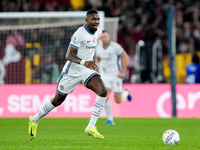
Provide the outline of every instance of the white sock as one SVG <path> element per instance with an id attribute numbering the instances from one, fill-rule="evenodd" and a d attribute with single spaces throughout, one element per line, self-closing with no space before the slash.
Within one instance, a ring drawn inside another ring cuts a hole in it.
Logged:
<path id="1" fill-rule="evenodd" d="M 102 110 L 103 110 L 106 98 L 107 97 L 101 97 L 97 95 L 97 97 L 96 97 L 93 110 L 92 115 L 89 122 L 88 127 L 94 127 L 96 123 L 98 118 L 99 118 L 100 115 Z"/>
<path id="2" fill-rule="evenodd" d="M 127 99 L 127 97 L 129 93 L 127 90 L 124 90 L 122 93 L 121 98 L 122 102 Z"/>
<path id="3" fill-rule="evenodd" d="M 108 99 L 105 103 L 105 109 L 107 116 L 107 120 L 109 120 L 113 121 L 112 111 L 111 110 L 111 106 L 109 101 Z"/>
<path id="4" fill-rule="evenodd" d="M 52 100 L 48 101 L 44 104 L 33 118 L 33 122 L 36 123 L 38 123 L 42 117 L 46 116 L 49 112 L 55 108 L 56 107 L 52 105 L 51 101 Z"/>
<path id="5" fill-rule="evenodd" d="M 105 118 L 106 117 L 105 113 L 105 109 L 104 108 L 101 112 L 100 116 L 101 118 Z"/>

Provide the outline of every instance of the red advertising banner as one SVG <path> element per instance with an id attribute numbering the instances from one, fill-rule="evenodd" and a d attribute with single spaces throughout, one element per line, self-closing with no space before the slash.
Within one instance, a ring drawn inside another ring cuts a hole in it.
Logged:
<path id="1" fill-rule="evenodd" d="M 112 91 L 109 99 L 111 103 L 113 115 L 115 117 L 156 117 L 167 118 L 172 116 L 171 95 L 170 89 L 170 85 L 166 84 L 125 84 L 123 89 L 128 88 L 131 93 L 132 97 L 132 101 L 130 103 L 128 100 L 118 104 L 114 102 L 114 96 Z M 36 114 L 39 109 L 45 102 L 49 100 L 53 97 L 56 90 L 56 85 L 0 85 L 0 117 L 27 117 Z M 62 105 L 58 107 L 48 114 L 47 117 L 90 117 L 96 96 L 94 92 L 88 89 L 81 85 L 78 85 L 72 93 L 70 93 Z M 200 85 L 196 84 L 192 85 L 181 84 L 176 87 L 177 92 L 176 96 L 177 100 L 177 117 L 200 117 L 200 110 L 198 106 L 200 106 Z"/>

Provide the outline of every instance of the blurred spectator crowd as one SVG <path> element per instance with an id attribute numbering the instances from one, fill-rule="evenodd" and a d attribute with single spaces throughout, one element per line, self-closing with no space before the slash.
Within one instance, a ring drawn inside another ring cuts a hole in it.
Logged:
<path id="1" fill-rule="evenodd" d="M 145 41 L 146 44 L 152 45 L 157 39 L 161 39 L 162 46 L 163 58 L 167 57 L 168 49 L 167 32 L 166 23 L 167 25 L 166 14 L 170 7 L 169 0 L 1 0 L 0 11 L 3 12 L 26 12 L 49 11 L 86 11 L 90 9 L 94 9 L 104 11 L 106 17 L 119 17 L 118 34 L 117 41 L 127 52 L 129 54 L 130 60 L 128 67 L 128 71 L 124 82 L 130 82 L 130 76 L 134 73 L 135 65 L 135 48 L 138 41 L 141 40 Z M 174 0 L 174 6 L 176 25 L 176 53 L 189 53 L 193 54 L 200 50 L 200 21 L 199 23 L 200 15 L 200 0 Z M 66 38 L 58 31 L 61 35 L 51 35 L 51 37 L 56 37 L 62 36 L 62 40 L 59 42 L 59 38 L 54 38 L 58 41 L 54 41 L 54 39 L 50 39 L 49 41 L 53 40 L 53 43 L 60 42 Z M 64 56 L 67 46 L 63 45 L 58 49 L 62 49 L 60 56 Z M 30 39 L 38 39 L 36 32 L 31 32 L 33 33 L 29 33 Z M 63 62 L 59 62 L 59 72 L 61 68 Z M 48 57 L 53 56 L 55 52 L 48 55 Z M 19 39 L 19 43 L 23 43 L 21 39 Z M 64 58 L 61 59 L 64 61 Z"/>
<path id="2" fill-rule="evenodd" d="M 73 26 L 74 27 L 65 27 L 43 28 L 36 29 L 16 30 L 10 30 L 0 31 L 0 62 L 5 60 L 9 60 L 9 62 L 1 66 L 1 62 L 0 65 L 0 79 L 2 74 L 6 69 L 5 83 L 13 84 L 14 83 L 24 83 L 28 84 L 33 83 L 55 83 L 60 73 L 62 68 L 66 61 L 65 58 L 65 54 L 67 50 L 67 44 L 70 40 L 70 36 L 67 36 L 69 34 L 71 35 L 77 27 Z M 16 53 L 20 52 L 20 60 L 14 61 Z M 4 70 L 1 68 L 5 66 Z"/>

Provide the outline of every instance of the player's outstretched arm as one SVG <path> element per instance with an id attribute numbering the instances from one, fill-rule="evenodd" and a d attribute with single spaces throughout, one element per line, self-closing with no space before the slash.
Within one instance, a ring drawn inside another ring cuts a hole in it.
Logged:
<path id="1" fill-rule="evenodd" d="M 122 67 L 121 71 L 118 75 L 118 76 L 123 78 L 125 75 L 125 71 L 126 71 L 129 60 L 129 57 L 125 51 L 121 54 L 120 58 L 121 56 L 122 60 Z"/>
<path id="2" fill-rule="evenodd" d="M 66 53 L 65 58 L 70 61 L 76 63 L 80 64 L 81 60 L 76 54 L 77 50 L 77 49 L 71 46 L 70 45 Z"/>
<path id="3" fill-rule="evenodd" d="M 101 59 L 98 57 L 97 56 L 96 61 L 97 67 L 99 67 L 99 64 Z"/>
<path id="4" fill-rule="evenodd" d="M 84 65 L 86 67 L 92 70 L 96 70 L 97 72 L 97 66 L 96 61 L 86 61 Z"/>
<path id="5" fill-rule="evenodd" d="M 77 49 L 71 46 L 69 46 L 68 51 L 67 49 L 66 56 L 65 55 L 66 59 L 72 62 L 83 65 L 88 68 L 93 70 L 97 70 L 97 68 L 96 61 L 85 61 L 84 64 L 81 64 L 81 60 L 83 60 L 76 55 L 77 51 Z"/>

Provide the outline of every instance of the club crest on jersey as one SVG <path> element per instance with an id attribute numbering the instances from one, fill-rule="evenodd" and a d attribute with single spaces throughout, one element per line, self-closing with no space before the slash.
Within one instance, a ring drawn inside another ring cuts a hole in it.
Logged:
<path id="1" fill-rule="evenodd" d="M 94 36 L 93 43 L 95 43 L 95 38 Z"/>

